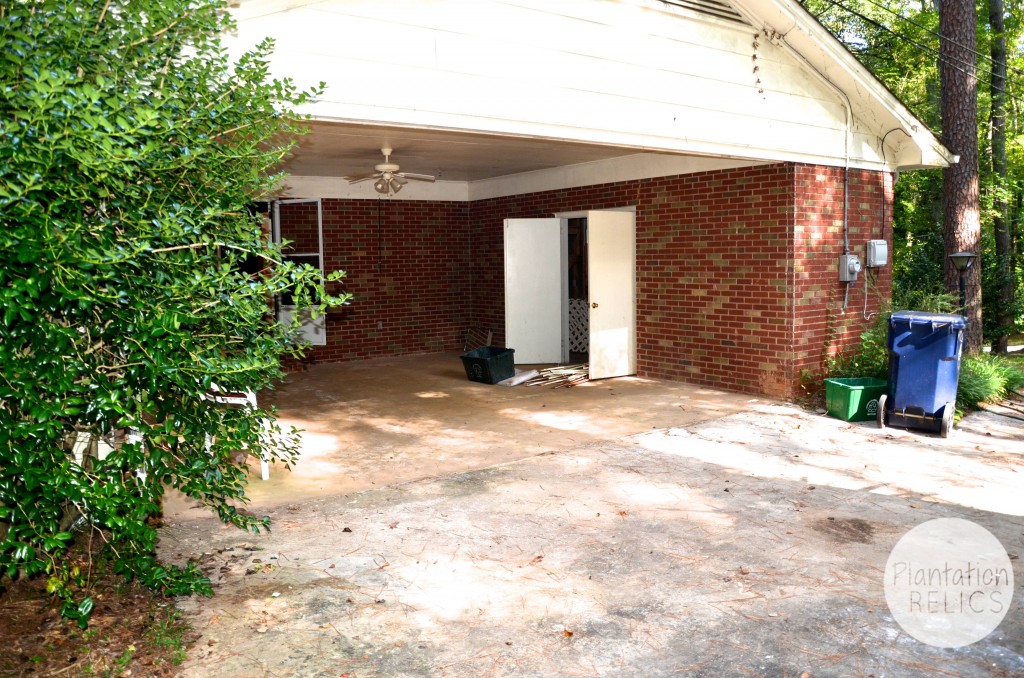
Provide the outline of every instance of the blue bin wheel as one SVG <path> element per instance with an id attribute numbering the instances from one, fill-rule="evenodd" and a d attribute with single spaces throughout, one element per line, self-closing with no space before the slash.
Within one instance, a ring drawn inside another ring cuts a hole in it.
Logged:
<path id="1" fill-rule="evenodd" d="M 886 423 L 885 419 L 886 413 L 887 394 L 883 394 L 878 398 L 878 403 L 876 419 L 878 427 L 882 429 L 886 428 Z"/>
<path id="2" fill-rule="evenodd" d="M 952 426 L 955 407 L 954 403 L 946 403 L 943 409 L 943 413 L 940 428 L 940 435 L 944 438 L 948 438 L 952 430 Z"/>

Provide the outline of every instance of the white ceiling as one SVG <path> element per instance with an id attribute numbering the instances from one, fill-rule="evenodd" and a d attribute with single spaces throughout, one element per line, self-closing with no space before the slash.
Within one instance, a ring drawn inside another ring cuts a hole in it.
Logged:
<path id="1" fill-rule="evenodd" d="M 383 162 L 381 147 L 393 148 L 391 161 L 399 164 L 403 171 L 435 175 L 439 180 L 469 182 L 609 159 L 638 153 L 641 149 L 505 136 L 321 122 L 310 122 L 310 133 L 302 137 L 284 169 L 296 176 L 340 177 L 370 172 L 375 164 Z"/>

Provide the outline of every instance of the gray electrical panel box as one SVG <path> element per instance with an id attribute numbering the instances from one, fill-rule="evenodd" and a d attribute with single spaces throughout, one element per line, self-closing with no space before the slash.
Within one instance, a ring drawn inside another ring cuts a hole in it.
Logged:
<path id="1" fill-rule="evenodd" d="M 839 281 L 844 282 L 856 282 L 857 276 L 861 269 L 861 262 L 858 256 L 853 254 L 844 254 L 839 257 Z"/>
<path id="2" fill-rule="evenodd" d="M 870 268 L 875 268 L 887 265 L 888 261 L 888 243 L 884 240 L 869 240 L 866 245 L 866 266 Z"/>

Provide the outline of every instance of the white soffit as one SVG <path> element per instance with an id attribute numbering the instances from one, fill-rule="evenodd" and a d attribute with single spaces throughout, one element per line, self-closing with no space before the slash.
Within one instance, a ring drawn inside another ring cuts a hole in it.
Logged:
<path id="1" fill-rule="evenodd" d="M 472 181 L 438 181 L 434 183 L 411 181 L 405 185 L 400 193 L 386 198 L 396 200 L 472 201 L 553 190 L 557 190 L 627 181 L 759 165 L 763 163 L 744 160 L 644 153 L 636 153 L 620 157 Z M 350 184 L 340 177 L 291 175 L 287 177 L 279 192 L 292 197 L 317 197 L 341 199 L 379 199 L 369 182 Z"/>

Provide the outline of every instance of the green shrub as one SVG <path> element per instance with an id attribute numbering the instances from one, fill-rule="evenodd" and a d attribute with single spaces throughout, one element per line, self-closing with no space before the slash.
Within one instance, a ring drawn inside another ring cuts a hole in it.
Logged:
<path id="1" fill-rule="evenodd" d="M 219 38 L 234 25 L 219 0 L 35 0 L 0 4 L 0 92 L 0 316 L 0 579 L 46 575 L 50 592 L 65 600 L 62 613 L 84 625 L 94 604 L 87 595 L 89 567 L 81 568 L 67 556 L 75 525 L 103 540 L 115 572 L 170 594 L 211 591 L 209 583 L 193 563 L 181 568 L 156 562 L 154 517 L 166 488 L 175 488 L 239 528 L 256 531 L 268 528 L 269 518 L 243 512 L 248 467 L 232 455 L 238 449 L 289 465 L 297 455 L 297 440 L 275 424 L 272 411 L 222 408 L 205 398 L 215 383 L 222 392 L 261 391 L 281 376 L 281 358 L 301 351 L 298 317 L 289 327 L 276 321 L 268 309 L 273 296 L 292 291 L 298 304 L 316 314 L 346 299 L 327 295 L 319 269 L 283 262 L 281 246 L 269 242 L 251 206 L 277 189 L 277 171 L 302 127 L 294 109 L 311 101 L 321 89 L 299 92 L 291 81 L 270 79 L 267 63 L 273 42 L 264 41 L 232 63 Z M 76 446 L 103 439 L 116 449 L 104 458 L 76 453 Z M 264 263 L 258 275 L 247 272 L 249 261 Z"/>
<path id="2" fill-rule="evenodd" d="M 956 310 L 957 300 L 953 295 L 926 291 L 912 290 L 895 295 L 891 309 L 884 310 L 875 317 L 870 327 L 861 334 L 861 344 L 854 349 L 841 352 L 835 356 L 829 358 L 826 363 L 826 377 L 847 378 L 872 377 L 882 379 L 888 379 L 888 338 L 889 320 L 892 314 L 892 308 L 903 310 L 910 309 L 932 313 L 952 313 Z"/>
<path id="3" fill-rule="evenodd" d="M 1024 362 L 1005 356 L 982 354 L 962 357 L 957 400 L 958 410 L 975 409 L 980 404 L 1004 397 L 1010 392 L 1024 386 Z M 861 336 L 862 343 L 856 349 L 839 353 L 826 362 L 826 377 L 843 378 L 874 377 L 888 380 L 888 330 L 891 311 L 886 311 L 878 315 L 872 324 Z M 910 292 L 900 296 L 896 305 L 900 308 L 911 308 L 936 313 L 948 313 L 956 311 L 956 300 L 952 295 L 944 294 Z"/>
<path id="4" fill-rule="evenodd" d="M 983 403 L 1003 398 L 1011 391 L 1024 386 L 1024 368 L 1010 360 L 998 355 L 982 354 L 967 356 L 962 360 L 957 397 L 957 407 L 963 410 L 974 408 Z"/>
<path id="5" fill-rule="evenodd" d="M 843 378 L 873 377 L 881 379 L 888 379 L 888 353 L 887 344 L 888 322 L 892 312 L 884 312 L 877 316 L 870 327 L 861 336 L 861 343 L 856 349 L 842 352 L 828 359 L 826 365 L 826 373 L 828 377 Z"/>

